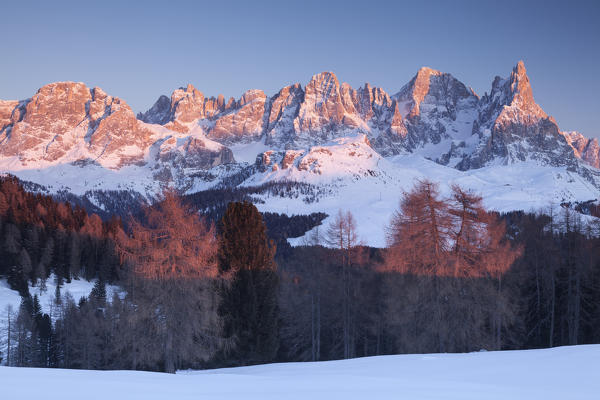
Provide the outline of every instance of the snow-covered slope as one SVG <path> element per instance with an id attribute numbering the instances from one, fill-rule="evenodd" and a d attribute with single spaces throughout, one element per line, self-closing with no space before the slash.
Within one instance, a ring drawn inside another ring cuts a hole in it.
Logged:
<path id="1" fill-rule="evenodd" d="M 496 211 L 524 210 L 531 211 L 543 209 L 554 203 L 593 200 L 600 197 L 600 191 L 586 179 L 565 167 L 540 166 L 535 160 L 504 165 L 493 165 L 478 169 L 462 171 L 444 166 L 415 154 L 384 158 L 370 147 L 365 135 L 347 137 L 303 151 L 265 152 L 257 162 L 257 171 L 242 185 L 256 185 L 276 181 L 297 181 L 315 185 L 318 189 L 318 202 L 309 202 L 303 197 L 292 198 L 264 197 L 264 203 L 257 205 L 261 211 L 299 214 L 322 211 L 331 215 L 324 221 L 325 225 L 334 217 L 338 209 L 349 210 L 355 215 L 359 229 L 359 235 L 365 244 L 381 247 L 385 245 L 384 227 L 389 223 L 393 212 L 397 209 L 402 193 L 411 189 L 417 179 L 429 179 L 440 184 L 441 195 L 449 194 L 451 185 L 456 184 L 479 193 L 483 196 L 485 206 Z M 301 243 L 302 238 L 290 240 L 295 244 Z"/>
<path id="2" fill-rule="evenodd" d="M 209 399 L 213 400 L 254 399 L 326 400 L 381 399 L 512 400 L 595 399 L 600 391 L 597 362 L 600 357 L 600 345 L 587 345 L 538 350 L 466 353 L 384 356 L 331 362 L 273 364 L 248 367 L 198 371 L 181 371 L 176 374 L 167 374 L 133 371 L 101 371 L 0 367 L 2 394 L 8 398 L 33 399 L 48 398 L 65 400 L 86 398 L 101 399 Z"/>
<path id="3" fill-rule="evenodd" d="M 383 245 L 383 228 L 397 205 L 401 193 L 411 188 L 415 179 L 428 178 L 441 184 L 443 192 L 455 182 L 481 193 L 488 207 L 503 211 L 540 209 L 554 203 L 600 199 L 599 143 L 574 132 L 561 132 L 556 122 L 534 101 L 532 88 L 524 64 L 520 61 L 506 78 L 495 77 L 490 92 L 480 97 L 450 74 L 424 67 L 394 96 L 368 84 L 356 89 L 339 81 L 333 72 L 316 73 L 304 88 L 299 84 L 287 86 L 271 97 L 259 90 L 247 90 L 239 99 L 206 96 L 191 85 L 175 90 L 170 97 L 161 96 L 153 107 L 136 118 L 125 102 L 79 83 L 63 82 L 44 86 L 29 100 L 0 102 L 0 172 L 12 173 L 25 180 L 42 185 L 49 192 L 67 191 L 82 196 L 103 209 L 93 190 L 133 191 L 150 200 L 166 186 L 172 186 L 187 194 L 215 187 L 251 186 L 274 182 L 297 181 L 312 185 L 310 196 L 264 198 L 263 210 L 298 213 L 321 210 L 333 215 L 339 208 L 355 212 L 364 241 L 373 245 Z"/>

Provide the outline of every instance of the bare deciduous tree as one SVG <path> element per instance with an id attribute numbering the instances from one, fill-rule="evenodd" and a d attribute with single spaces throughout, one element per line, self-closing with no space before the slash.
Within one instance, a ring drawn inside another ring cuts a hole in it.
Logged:
<path id="1" fill-rule="evenodd" d="M 342 303 L 342 334 L 343 352 L 344 358 L 349 358 L 354 357 L 356 325 L 355 327 L 356 318 L 355 303 L 354 299 L 357 295 L 357 289 L 354 284 L 353 271 L 361 255 L 361 251 L 360 247 L 361 243 L 358 237 L 356 222 L 351 212 L 344 212 L 339 209 L 338 213 L 330 224 L 327 230 L 326 239 L 328 244 L 339 251 L 340 257 L 340 265 L 342 273 L 342 284 L 343 288 Z"/>

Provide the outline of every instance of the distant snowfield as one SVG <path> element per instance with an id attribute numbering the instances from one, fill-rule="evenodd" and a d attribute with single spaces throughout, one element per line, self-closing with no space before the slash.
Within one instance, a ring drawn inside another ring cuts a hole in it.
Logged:
<path id="1" fill-rule="evenodd" d="M 565 202 L 596 200 L 600 197 L 600 190 L 589 181 L 563 167 L 542 166 L 536 161 L 517 162 L 506 165 L 499 159 L 496 164 L 475 170 L 462 171 L 435 163 L 423 156 L 431 149 L 422 149 L 422 154 L 406 154 L 385 158 L 366 144 L 364 135 L 350 135 L 320 146 L 314 146 L 298 152 L 299 156 L 292 167 L 267 167 L 264 172 L 256 172 L 243 182 L 241 186 L 258 186 L 269 182 L 294 181 L 315 185 L 321 190 L 318 201 L 308 204 L 303 201 L 303 196 L 289 198 L 261 196 L 264 203 L 256 205 L 260 211 L 284 213 L 289 215 L 324 212 L 330 215 L 324 222 L 326 227 L 339 209 L 352 212 L 357 220 L 358 232 L 363 243 L 376 247 L 385 247 L 385 229 L 398 205 L 403 192 L 410 190 L 417 179 L 427 179 L 439 183 L 442 195 L 449 194 L 451 185 L 457 184 L 482 196 L 486 208 L 502 212 L 518 210 L 537 211 Z M 160 186 L 153 177 L 151 168 L 133 165 L 117 170 L 110 170 L 96 165 L 78 166 L 67 164 L 38 169 L 12 170 L 0 161 L 0 171 L 10 172 L 22 179 L 42 184 L 52 192 L 66 190 L 78 195 L 94 189 L 115 190 L 133 190 L 144 195 L 154 195 Z M 261 142 L 232 146 L 236 160 L 253 163 L 257 155 L 269 148 Z M 188 193 L 209 188 L 219 183 L 218 179 L 209 182 L 198 180 L 193 183 Z M 292 245 L 302 244 L 303 238 L 289 239 Z M 212 171 L 219 177 L 219 168 Z"/>
<path id="2" fill-rule="evenodd" d="M 597 399 L 600 392 L 600 344 L 539 350 L 470 353 L 384 356 L 332 362 L 272 364 L 250 367 L 196 371 L 180 371 L 177 375 L 131 371 L 99 371 L 43 369 L 0 367 L 0 379 L 3 397 L 23 399 L 148 399 L 209 399 L 213 400 L 256 399 L 348 400 L 361 399 L 423 399 L 472 400 Z"/>
<path id="3" fill-rule="evenodd" d="M 600 191 L 580 176 L 560 167 L 542 167 L 534 162 L 525 162 L 508 165 L 496 165 L 475 170 L 461 171 L 443 166 L 416 155 L 405 155 L 390 159 L 380 158 L 377 168 L 380 175 L 376 177 L 347 178 L 336 181 L 332 179 L 336 188 L 334 194 L 321 197 L 319 201 L 311 204 L 304 204 L 301 199 L 271 198 L 265 199 L 265 203 L 256 205 L 260 211 L 266 211 L 293 214 L 304 214 L 321 211 L 330 215 L 322 222 L 325 227 L 334 217 L 338 210 L 351 211 L 356 218 L 359 236 L 364 243 L 376 247 L 386 246 L 385 228 L 389 223 L 393 214 L 398 208 L 403 193 L 411 190 L 417 179 L 428 179 L 439 184 L 441 196 L 449 195 L 451 186 L 455 184 L 481 195 L 486 208 L 501 212 L 520 210 L 528 212 L 543 211 L 548 209 L 552 203 L 557 208 L 561 202 L 586 201 L 600 198 Z M 288 239 L 292 245 L 302 244 L 303 238 Z M 293 178 L 302 181 L 301 176 Z M 306 183 L 312 183 L 310 179 L 306 179 Z"/>

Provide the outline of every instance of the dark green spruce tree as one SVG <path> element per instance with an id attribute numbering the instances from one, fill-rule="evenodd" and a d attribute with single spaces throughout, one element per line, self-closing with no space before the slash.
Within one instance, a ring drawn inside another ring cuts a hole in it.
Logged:
<path id="1" fill-rule="evenodd" d="M 277 297 L 278 277 L 274 260 L 275 246 L 267 237 L 266 228 L 260 213 L 253 204 L 246 202 L 234 202 L 229 204 L 221 222 L 218 253 L 219 273 L 221 278 L 219 314 L 223 320 L 223 332 L 225 337 L 233 343 L 232 349 L 226 358 L 239 365 L 257 364 L 272 361 L 277 353 L 279 344 L 278 335 L 278 306 Z"/>

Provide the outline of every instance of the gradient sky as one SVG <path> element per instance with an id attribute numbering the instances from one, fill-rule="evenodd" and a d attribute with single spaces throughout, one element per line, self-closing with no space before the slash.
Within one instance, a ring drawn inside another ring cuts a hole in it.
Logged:
<path id="1" fill-rule="evenodd" d="M 524 60 L 537 101 L 547 113 L 554 116 L 563 130 L 577 130 L 589 136 L 600 136 L 600 1 L 374 1 L 183 1 L 93 1 L 11 1 L 2 3 L 0 26 L 0 99 L 22 99 L 30 97 L 45 83 L 64 80 L 82 81 L 126 100 L 136 112 L 147 110 L 161 94 L 169 95 L 175 88 L 191 83 L 207 95 L 240 96 L 246 89 L 259 88 L 272 95 L 285 85 L 300 81 L 304 86 L 313 74 L 326 70 L 334 71 L 340 80 L 357 87 L 367 81 L 393 94 L 414 76 L 419 67 L 428 66 L 452 74 L 480 94 L 489 91 L 494 75 L 507 76 L 519 59 Z"/>

